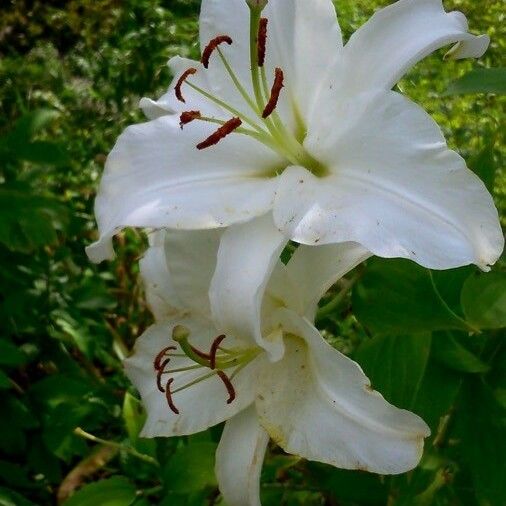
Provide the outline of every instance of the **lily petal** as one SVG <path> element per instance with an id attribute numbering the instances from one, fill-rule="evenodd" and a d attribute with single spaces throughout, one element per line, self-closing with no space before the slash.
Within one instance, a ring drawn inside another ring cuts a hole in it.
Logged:
<path id="1" fill-rule="evenodd" d="M 254 406 L 251 406 L 237 415 L 226 423 L 216 454 L 216 472 L 220 491 L 226 503 L 235 506 L 260 506 L 260 475 L 269 437 L 263 428 L 259 425 Z"/>
<path id="2" fill-rule="evenodd" d="M 468 25 L 466 17 L 460 11 L 446 13 L 441 0 L 401 0 L 379 11 L 354 33 L 344 48 L 344 74 L 347 84 L 345 88 L 352 94 L 371 88 L 392 88 L 412 66 L 437 49 L 452 43 L 460 43 L 451 56 L 455 58 L 478 57 L 483 55 L 489 45 L 490 39 L 487 35 L 477 36 L 468 33 Z"/>
<path id="3" fill-rule="evenodd" d="M 219 249 L 216 269 L 209 292 L 213 319 L 224 333 L 229 333 L 240 339 L 255 342 L 269 353 L 272 360 L 277 360 L 283 355 L 283 346 L 282 339 L 271 340 L 263 338 L 260 318 L 262 299 L 270 276 L 278 261 L 279 255 L 288 241 L 274 226 L 271 213 L 241 225 L 232 226 L 224 232 Z"/>
<path id="4" fill-rule="evenodd" d="M 111 237 L 125 227 L 138 227 L 188 229 L 204 229 L 224 227 L 232 223 L 243 222 L 266 212 L 271 208 L 276 181 L 262 176 L 280 163 L 280 159 L 272 152 L 248 137 L 238 134 L 231 135 L 209 150 L 200 151 L 196 149 L 196 144 L 208 137 L 215 127 L 197 121 L 181 131 L 178 120 L 175 116 L 164 116 L 155 121 L 129 127 L 120 137 L 108 159 L 95 205 L 95 211 L 100 233 L 100 240 L 86 250 L 93 261 L 99 262 L 113 256 Z"/>
<path id="5" fill-rule="evenodd" d="M 191 68 L 197 69 L 197 73 L 189 77 L 189 81 L 200 88 L 208 92 L 212 91 L 211 90 L 206 71 L 200 62 L 186 58 L 176 56 L 169 60 L 168 65 L 173 76 L 173 80 L 167 92 L 156 101 L 148 98 L 142 98 L 139 105 L 148 119 L 155 119 L 168 114 L 175 114 L 190 110 L 196 110 L 201 112 L 203 116 L 212 117 L 225 117 L 223 110 L 188 85 L 183 85 L 182 91 L 185 102 L 183 103 L 176 98 L 175 89 L 179 79 L 185 71 Z"/>
<path id="6" fill-rule="evenodd" d="M 165 394 L 158 389 L 154 361 L 160 351 L 169 346 L 179 346 L 172 339 L 172 330 L 177 325 L 182 325 L 190 330 L 190 343 L 203 351 L 208 351 L 214 338 L 220 333 L 208 323 L 188 318 L 164 322 L 150 327 L 136 342 L 134 354 L 124 362 L 127 375 L 140 392 L 147 414 L 147 419 L 141 435 L 145 437 L 170 437 L 176 435 L 187 435 L 197 433 L 228 419 L 244 409 L 252 403 L 255 393 L 256 361 L 252 362 L 238 373 L 233 380 L 236 396 L 233 402 L 227 404 L 229 395 L 221 379 L 216 375 L 172 395 L 173 403 L 181 413 L 177 414 L 170 409 Z M 162 383 L 174 378 L 171 390 L 177 389 L 207 375 L 211 372 L 208 368 L 202 368 L 163 375 Z M 185 357 L 173 357 L 167 367 L 171 370 L 195 366 L 195 362 Z"/>
<path id="7" fill-rule="evenodd" d="M 143 257 L 140 262 L 140 271 L 144 285 L 147 303 L 156 320 L 161 321 L 171 318 L 182 315 L 185 311 L 183 302 L 180 299 L 174 286 L 173 280 L 168 268 L 165 249 L 166 231 L 157 231 L 149 234 L 149 242 L 150 246 Z"/>
<path id="8" fill-rule="evenodd" d="M 360 469 L 381 474 L 396 474 L 406 472 L 417 465 L 422 455 L 424 438 L 430 434 L 429 427 L 416 415 L 388 404 L 378 392 L 373 391 L 367 378 L 357 364 L 328 345 L 313 326 L 292 312 L 282 309 L 279 313 L 279 318 L 284 330 L 298 337 L 286 337 L 286 353 L 281 362 L 268 366 L 258 379 L 259 389 L 256 405 L 261 424 L 269 434 L 286 452 L 346 469 Z"/>
<path id="9" fill-rule="evenodd" d="M 303 309 L 302 314 L 310 321 L 314 320 L 319 301 L 332 286 L 337 281 L 372 255 L 369 251 L 357 243 L 343 243 L 318 246 L 299 246 L 287 264 L 287 270 L 295 286 L 304 287 L 300 291 L 303 298 Z"/>
<path id="10" fill-rule="evenodd" d="M 274 67 L 281 67 L 286 77 L 287 90 L 282 95 L 279 107 L 287 124 L 293 120 L 291 109 L 296 105 L 303 116 L 319 89 L 318 77 L 325 73 L 329 61 L 342 47 L 342 38 L 334 6 L 330 0 L 277 0 L 269 3 L 261 15 L 269 19 L 266 67 L 268 76 L 272 76 Z M 213 37 L 225 34 L 231 36 L 233 44 L 230 48 L 224 47 L 223 52 L 246 90 L 253 97 L 251 81 L 249 54 L 250 49 L 249 24 L 249 10 L 244 0 L 203 0 L 200 21 L 200 31 L 201 47 L 204 48 Z M 214 57 L 208 70 L 211 87 L 218 96 L 225 97 L 242 111 L 252 113 L 235 88 L 218 56 Z"/>
<path id="11" fill-rule="evenodd" d="M 319 149 L 320 160 L 332 168 L 332 175 L 319 180 L 300 168 L 291 168 L 282 173 L 273 215 L 277 226 L 294 240 L 306 244 L 324 244 L 354 241 L 381 257 L 407 257 L 426 267 L 437 269 L 452 268 L 474 263 L 485 270 L 497 260 L 504 246 L 504 240 L 492 198 L 479 178 L 467 168 L 463 159 L 448 148 L 440 129 L 428 114 L 412 102 L 392 91 L 381 93 L 373 99 L 365 97 L 362 103 L 355 103 L 356 110 L 347 122 L 337 123 L 332 134 L 325 140 L 312 136 L 307 140 L 312 149 Z M 351 110 L 349 104 L 343 106 L 338 117 L 346 117 Z"/>

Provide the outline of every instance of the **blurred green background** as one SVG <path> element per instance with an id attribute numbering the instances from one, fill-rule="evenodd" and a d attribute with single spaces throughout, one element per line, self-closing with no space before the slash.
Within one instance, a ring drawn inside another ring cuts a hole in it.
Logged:
<path id="1" fill-rule="evenodd" d="M 175 54 L 198 56 L 197 40 L 199 0 L 1 0 L 0 13 L 0 506 L 16 506 L 65 504 L 71 506 L 221 505 L 213 472 L 214 452 L 222 427 L 188 438 L 141 440 L 138 435 L 144 415 L 136 393 L 123 375 L 121 363 L 138 335 L 151 323 L 137 274 L 144 237 L 130 230 L 117 239 L 118 260 L 98 267 L 89 264 L 83 248 L 95 238 L 92 203 L 106 156 L 123 127 L 143 119 L 137 107 L 140 96 L 160 96 L 171 80 L 165 62 Z M 423 416 L 434 431 L 418 470 L 396 478 L 341 471 L 286 455 L 271 446 L 262 475 L 264 505 L 395 506 L 506 506 L 506 351 L 504 329 L 506 325 L 506 270 L 503 262 L 485 276 L 472 267 L 434 274 L 405 261 L 371 260 L 327 294 L 317 322 L 332 345 L 356 358 L 386 398 Z M 506 209 L 506 176 L 504 172 L 504 96 L 491 93 L 468 93 L 473 88 L 486 86 L 478 74 L 467 83 L 451 84 L 473 69 L 504 67 L 506 15 L 503 0 L 446 0 L 446 10 L 458 8 L 468 15 L 472 31 L 490 34 L 493 46 L 480 61 L 442 62 L 442 50 L 416 67 L 398 87 L 430 111 L 443 128 L 451 146 L 459 150 L 492 191 L 503 216 Z M 388 0 L 335 0 L 346 37 Z M 504 89 L 504 74 L 497 74 L 495 87 Z"/>

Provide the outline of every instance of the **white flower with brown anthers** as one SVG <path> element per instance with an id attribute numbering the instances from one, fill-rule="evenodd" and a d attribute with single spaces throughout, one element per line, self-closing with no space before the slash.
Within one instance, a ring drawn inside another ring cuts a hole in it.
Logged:
<path id="1" fill-rule="evenodd" d="M 457 43 L 449 53 L 452 58 L 481 57 L 490 42 L 487 36 L 470 35 L 464 14 L 444 11 L 441 0 L 402 0 L 379 11 L 343 45 L 332 0 L 272 0 L 268 3 L 251 0 L 203 0 L 200 24 L 202 63 L 175 57 L 169 64 L 176 77 L 167 94 L 157 102 L 145 99 L 140 103 L 151 121 L 126 129 L 109 157 L 96 204 L 101 239 L 87 251 L 97 262 L 112 255 L 111 237 L 125 226 L 184 229 L 212 229 L 243 222 L 272 211 L 276 227 L 291 239 L 303 244 L 328 244 L 355 241 L 381 257 L 407 257 L 429 268 L 444 269 L 474 263 L 485 270 L 498 259 L 504 243 L 493 201 L 480 180 L 468 170 L 462 158 L 447 147 L 441 131 L 428 114 L 392 88 L 413 65 L 433 51 L 448 44 Z"/>
<path id="2" fill-rule="evenodd" d="M 270 281 L 262 286 L 255 285 L 255 270 L 265 268 L 262 250 L 241 268 L 243 277 L 252 275 L 246 295 L 251 310 L 255 339 L 250 339 L 224 332 L 211 315 L 214 311 L 207 296 L 215 267 L 221 231 L 179 232 L 158 233 L 142 264 L 148 297 L 158 321 L 139 338 L 133 356 L 126 361 L 127 374 L 139 390 L 147 411 L 147 420 L 142 433 L 144 437 L 164 437 L 193 434 L 228 419 L 217 453 L 216 470 L 221 492 L 229 506 L 259 505 L 259 474 L 269 437 L 287 452 L 346 469 L 361 469 L 383 474 L 403 473 L 416 466 L 422 453 L 424 439 L 430 430 L 417 415 L 390 405 L 374 390 L 358 365 L 326 343 L 312 323 L 319 299 L 337 279 L 371 254 L 356 243 L 315 247 L 300 246 L 286 266 L 277 260 L 269 269 Z M 240 226 L 245 237 L 272 233 L 272 218 L 268 216 Z M 221 241 L 222 246 L 237 230 L 228 229 Z M 227 305 L 227 311 L 235 318 L 235 306 Z"/>

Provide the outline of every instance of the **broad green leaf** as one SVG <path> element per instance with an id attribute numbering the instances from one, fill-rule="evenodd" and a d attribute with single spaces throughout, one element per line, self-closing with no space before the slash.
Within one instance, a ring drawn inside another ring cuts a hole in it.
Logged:
<path id="1" fill-rule="evenodd" d="M 502 272 L 493 272 L 489 273 L 479 273 L 472 276 L 466 281 L 463 288 L 461 297 L 463 310 L 468 320 L 475 326 L 482 329 L 493 329 L 506 327 L 506 273 Z"/>
<path id="2" fill-rule="evenodd" d="M 310 478 L 309 484 L 324 491 L 329 492 L 338 505 L 345 501 L 353 501 L 353 504 L 367 505 L 374 506 L 386 503 L 388 492 L 386 484 L 379 476 L 372 474 L 338 469 L 313 462 L 307 462 L 307 466 Z"/>
<path id="3" fill-rule="evenodd" d="M 480 93 L 491 93 L 502 94 L 506 93 L 506 68 L 487 68 L 485 69 L 476 69 L 463 76 L 451 84 L 445 94 L 449 95 Z"/>
<path id="4" fill-rule="evenodd" d="M 449 332 L 435 333 L 433 337 L 432 344 L 434 357 L 439 361 L 454 370 L 466 373 L 485 373 L 491 368 L 482 361 L 474 354 L 463 345 L 459 341 L 456 336 Z"/>
<path id="5" fill-rule="evenodd" d="M 164 480 L 166 488 L 174 493 L 183 494 L 192 494 L 217 485 L 214 470 L 214 462 L 215 458 L 216 444 L 212 443 L 191 443 L 186 446 L 180 447 L 171 458 L 164 470 Z"/>
<path id="6" fill-rule="evenodd" d="M 87 485 L 78 491 L 69 499 L 64 504 L 64 506 L 131 506 L 136 498 L 136 489 L 132 483 L 124 477 L 117 476 L 108 479 Z"/>
<path id="7" fill-rule="evenodd" d="M 468 329 L 465 323 L 448 305 L 442 297 L 433 281 L 431 272 L 407 260 L 392 260 L 374 259 L 369 264 L 365 274 L 361 280 L 355 287 L 353 293 L 353 306 L 355 314 L 361 323 L 367 327 L 374 333 L 382 333 L 399 334 L 409 332 L 419 332 L 450 329 Z M 456 288 L 460 292 L 460 287 L 457 283 Z"/>
<path id="8" fill-rule="evenodd" d="M 429 333 L 397 336 L 378 336 L 363 344 L 358 350 L 354 358 L 360 364 L 371 381 L 373 388 L 377 390 L 389 401 L 397 406 L 408 409 L 412 409 L 416 400 L 427 366 L 431 345 L 431 337 Z"/>
<path id="9" fill-rule="evenodd" d="M 0 371 L 0 390 L 4 390 L 9 389 L 11 388 L 11 384 L 8 376 L 1 370 Z"/>
<path id="10" fill-rule="evenodd" d="M 459 418 L 461 433 L 461 450 L 472 475 L 474 490 L 480 505 L 487 506 L 501 506 L 506 504 L 506 436 L 506 411 L 495 400 L 493 394 L 487 386 L 481 382 L 475 381 L 469 381 L 464 388 L 464 394 Z"/>
<path id="11" fill-rule="evenodd" d="M 35 164 L 39 164 L 59 166 L 67 164 L 69 159 L 65 152 L 56 144 L 45 141 L 35 141 L 26 144 L 21 148 L 17 154 L 19 159 L 30 162 Z"/>
<path id="12" fill-rule="evenodd" d="M 5 366 L 16 367 L 21 365 L 25 363 L 27 359 L 26 355 L 22 352 L 14 345 L 6 340 L 0 339 L 0 365 Z"/>
<path id="13" fill-rule="evenodd" d="M 35 504 L 19 494 L 19 493 L 13 490 L 8 489 L 4 487 L 0 487 L 0 506 L 36 506 Z"/>

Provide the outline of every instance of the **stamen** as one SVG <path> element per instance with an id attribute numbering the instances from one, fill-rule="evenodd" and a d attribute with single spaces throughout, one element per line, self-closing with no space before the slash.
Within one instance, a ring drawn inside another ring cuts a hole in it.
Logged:
<path id="1" fill-rule="evenodd" d="M 259 24 L 258 37 L 257 41 L 258 51 L 258 66 L 263 67 L 265 62 L 266 50 L 267 38 L 267 34 L 268 18 L 261 18 Z"/>
<path id="2" fill-rule="evenodd" d="M 191 123 L 193 121 L 202 117 L 200 111 L 185 111 L 187 112 L 183 112 L 180 116 L 180 124 L 181 130 L 183 129 L 184 125 Z"/>
<path id="3" fill-rule="evenodd" d="M 218 47 L 221 43 L 226 43 L 230 46 L 233 42 L 230 36 L 225 35 L 221 35 L 213 39 L 212 39 L 202 53 L 201 62 L 206 69 L 209 67 L 209 61 L 212 54 Z"/>
<path id="4" fill-rule="evenodd" d="M 211 349 L 209 354 L 210 356 L 210 369 L 214 370 L 216 367 L 216 356 L 218 349 L 220 345 L 226 337 L 226 335 L 221 335 L 216 338 L 212 344 Z"/>
<path id="5" fill-rule="evenodd" d="M 220 378 L 223 382 L 226 388 L 229 395 L 229 399 L 227 400 L 227 404 L 230 404 L 235 400 L 236 396 L 235 388 L 234 387 L 227 375 L 222 371 L 217 371 L 216 373 Z"/>
<path id="6" fill-rule="evenodd" d="M 197 73 L 197 69 L 195 68 L 188 68 L 182 75 L 177 82 L 174 91 L 175 89 L 175 94 L 178 100 L 184 103 L 186 103 L 186 101 L 183 96 L 181 90 L 182 86 L 185 82 L 188 77 Z"/>
<path id="7" fill-rule="evenodd" d="M 158 390 L 162 393 L 166 392 L 165 391 L 161 382 L 163 374 L 165 374 L 165 369 L 168 364 L 169 364 L 170 360 L 170 358 L 164 361 L 161 366 L 157 371 L 156 383 L 157 385 Z"/>
<path id="8" fill-rule="evenodd" d="M 221 127 L 215 132 L 202 142 L 197 145 L 197 149 L 202 150 L 215 145 L 224 138 L 242 125 L 242 120 L 237 117 L 228 121 Z"/>
<path id="9" fill-rule="evenodd" d="M 178 409 L 177 409 L 173 401 L 172 397 L 171 386 L 174 381 L 174 378 L 170 378 L 172 379 L 169 379 L 166 385 L 165 391 L 167 402 L 171 411 L 172 411 L 177 415 L 181 414 L 180 413 Z"/>
<path id="10" fill-rule="evenodd" d="M 197 348 L 193 347 L 195 346 L 190 345 L 191 350 L 197 355 L 202 358 L 206 360 L 210 360 L 210 356 L 209 354 L 202 351 Z"/>
<path id="11" fill-rule="evenodd" d="M 161 369 L 161 362 L 164 357 L 169 351 L 175 351 L 178 349 L 174 346 L 168 346 L 160 351 L 160 352 L 156 357 L 153 364 L 155 370 L 157 371 Z"/>
<path id="12" fill-rule="evenodd" d="M 276 108 L 282 88 L 284 87 L 284 72 L 279 68 L 275 68 L 275 79 L 271 91 L 271 95 L 269 101 L 266 106 L 263 112 L 262 117 L 265 119 L 271 115 Z"/>

